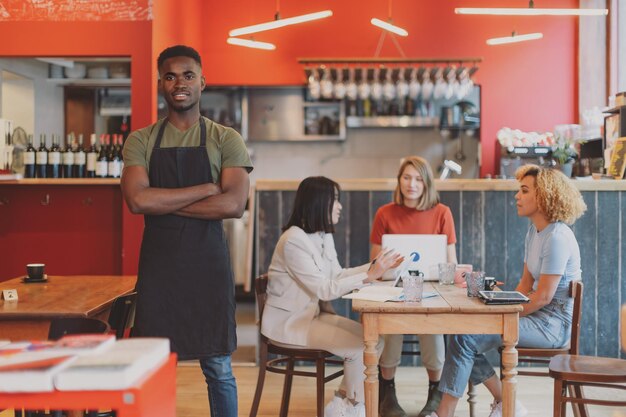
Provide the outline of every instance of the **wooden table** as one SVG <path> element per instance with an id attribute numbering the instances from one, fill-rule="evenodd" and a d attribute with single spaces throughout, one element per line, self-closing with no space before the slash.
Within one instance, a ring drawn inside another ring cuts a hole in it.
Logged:
<path id="1" fill-rule="evenodd" d="M 126 389 L 99 391 L 58 391 L 35 393 L 1 393 L 0 398 L 0 408 L 26 409 L 35 410 L 54 409 L 61 410 L 108 409 L 117 411 L 117 417 L 176 417 L 176 355 L 171 353 L 168 361 L 142 378 L 133 386 Z"/>
<path id="2" fill-rule="evenodd" d="M 0 283 L 0 291 L 7 289 L 16 289 L 18 293 L 18 301 L 0 301 L 0 339 L 9 340 L 47 340 L 49 326 L 52 319 L 64 317 L 90 317 L 106 320 L 114 298 L 134 291 L 137 276 L 83 275 L 75 276 L 49 276 L 48 281 L 44 283 L 23 283 L 21 277 L 5 281 Z"/>
<path id="3" fill-rule="evenodd" d="M 376 347 L 380 334 L 502 334 L 504 348 L 502 353 L 503 371 L 503 416 L 513 417 L 516 391 L 516 380 L 517 350 L 519 313 L 523 308 L 519 305 L 487 306 L 475 298 L 468 298 L 465 289 L 454 286 L 425 283 L 423 291 L 436 291 L 440 296 L 426 299 L 419 303 L 376 302 L 359 300 L 353 300 L 353 310 L 361 313 L 365 341 L 364 362 L 366 367 L 365 394 L 366 417 L 376 417 L 378 408 L 378 361 Z"/>

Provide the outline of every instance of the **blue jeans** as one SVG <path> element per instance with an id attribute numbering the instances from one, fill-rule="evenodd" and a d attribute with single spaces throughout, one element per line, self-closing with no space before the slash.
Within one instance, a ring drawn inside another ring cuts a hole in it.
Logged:
<path id="1" fill-rule="evenodd" d="M 502 339 L 500 335 L 453 335 L 449 341 L 445 361 L 439 386 L 440 391 L 457 398 L 462 397 L 468 381 L 475 385 L 480 384 L 495 375 L 495 371 L 484 355 L 489 350 L 499 348 L 502 344 Z M 565 305 L 554 303 L 528 316 L 519 319 L 519 346 L 531 348 L 558 348 L 566 345 L 569 339 L 571 320 L 564 319 L 567 313 Z"/>
<path id="2" fill-rule="evenodd" d="M 237 390 L 236 381 L 232 373 L 231 360 L 231 355 L 223 355 L 204 358 L 199 360 L 207 384 L 209 404 L 212 417 L 238 417 L 237 396 Z"/>

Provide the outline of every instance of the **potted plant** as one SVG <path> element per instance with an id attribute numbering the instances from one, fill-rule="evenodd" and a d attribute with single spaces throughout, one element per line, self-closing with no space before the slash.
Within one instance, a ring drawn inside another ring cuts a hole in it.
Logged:
<path id="1" fill-rule="evenodd" d="M 554 146 L 552 152 L 552 157 L 556 163 L 556 168 L 560 169 L 566 176 L 571 177 L 574 162 L 578 156 L 578 152 L 573 141 L 557 138 L 556 144 Z"/>

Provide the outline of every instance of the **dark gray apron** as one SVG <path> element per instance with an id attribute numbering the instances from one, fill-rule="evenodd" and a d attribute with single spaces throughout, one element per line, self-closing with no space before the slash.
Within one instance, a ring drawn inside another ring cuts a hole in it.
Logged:
<path id="1" fill-rule="evenodd" d="M 140 256 L 137 286 L 138 296 L 136 318 L 133 336 L 150 337 L 166 337 L 170 339 L 172 350 L 178 354 L 179 359 L 197 359 L 205 357 L 232 353 L 236 347 L 234 286 L 228 248 L 221 220 L 202 220 L 173 215 L 145 215 L 145 225 Z M 150 159 L 149 170 L 150 186 L 158 188 L 179 188 L 192 186 L 213 181 L 210 163 L 206 148 L 206 127 L 204 119 L 200 118 L 201 141 L 199 147 L 183 147 L 161 148 L 161 142 L 167 119 L 162 121 Z"/>

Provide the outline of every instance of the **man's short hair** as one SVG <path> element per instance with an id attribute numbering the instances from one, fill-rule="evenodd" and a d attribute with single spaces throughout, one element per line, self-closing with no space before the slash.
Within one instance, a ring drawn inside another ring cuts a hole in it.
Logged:
<path id="1" fill-rule="evenodd" d="M 159 56 L 157 60 L 157 67 L 159 71 L 165 61 L 170 58 L 177 57 L 187 57 L 191 58 L 196 61 L 199 66 L 202 67 L 201 58 L 198 52 L 194 48 L 184 45 L 176 45 L 167 48 L 162 51 Z"/>

